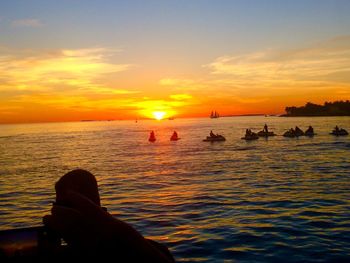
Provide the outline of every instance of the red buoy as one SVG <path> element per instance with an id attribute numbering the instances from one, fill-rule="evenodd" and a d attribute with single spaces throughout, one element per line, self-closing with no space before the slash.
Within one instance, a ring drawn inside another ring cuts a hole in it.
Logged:
<path id="1" fill-rule="evenodd" d="M 150 142 L 155 142 L 156 140 L 154 131 L 151 131 L 149 139 Z"/>

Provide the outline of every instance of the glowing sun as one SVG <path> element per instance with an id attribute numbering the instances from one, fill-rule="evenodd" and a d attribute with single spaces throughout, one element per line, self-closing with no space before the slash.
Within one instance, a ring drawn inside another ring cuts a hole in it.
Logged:
<path id="1" fill-rule="evenodd" d="M 152 112 L 152 113 L 155 119 L 160 120 L 162 120 L 166 114 L 166 112 L 162 111 L 156 111 Z"/>

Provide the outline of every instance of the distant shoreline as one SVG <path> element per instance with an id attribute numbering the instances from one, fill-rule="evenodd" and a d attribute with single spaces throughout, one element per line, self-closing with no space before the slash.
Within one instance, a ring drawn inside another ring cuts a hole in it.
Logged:
<path id="1" fill-rule="evenodd" d="M 90 120 L 86 119 L 88 120 L 83 120 L 61 121 L 54 121 L 32 122 L 24 122 L 4 123 L 0 123 L 0 125 L 12 125 L 33 124 L 37 124 L 52 123 L 50 124 L 59 123 L 76 123 L 80 122 L 84 123 L 95 122 L 109 122 L 130 121 L 136 121 L 133 119 L 119 119 L 97 120 Z M 246 117 L 265 117 L 263 116 L 270 117 L 350 117 L 350 115 L 317 115 L 293 116 L 285 114 L 280 115 L 278 114 L 245 114 L 241 115 L 227 115 L 221 116 L 217 119 L 223 118 Z M 200 117 L 180 117 L 174 119 L 210 119 L 207 117 L 202 116 Z M 138 121 L 156 121 L 153 119 L 149 118 L 146 118 L 142 119 L 138 119 Z M 168 119 L 165 119 L 161 121 L 168 121 Z"/>
<path id="2" fill-rule="evenodd" d="M 349 115 L 290 115 L 284 114 L 279 116 L 280 117 L 350 117 L 350 113 Z"/>
<path id="3" fill-rule="evenodd" d="M 276 116 L 278 115 L 274 115 L 260 114 L 243 114 L 239 115 L 224 115 L 220 117 L 242 117 L 257 116 Z"/>

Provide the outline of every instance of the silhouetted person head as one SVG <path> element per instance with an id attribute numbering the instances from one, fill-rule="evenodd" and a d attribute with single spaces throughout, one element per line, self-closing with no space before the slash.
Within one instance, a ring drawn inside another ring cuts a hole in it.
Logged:
<path id="1" fill-rule="evenodd" d="M 62 196 L 64 196 L 67 191 L 73 191 L 79 193 L 88 198 L 100 207 L 100 199 L 97 182 L 94 176 L 89 172 L 85 170 L 80 169 L 76 169 L 67 173 L 59 179 L 59 181 L 55 184 L 56 194 L 56 203 L 62 201 Z"/>
<path id="2" fill-rule="evenodd" d="M 67 244 L 62 256 L 56 261 L 69 261 L 86 262 L 92 261 L 99 262 L 110 262 L 107 260 L 112 258 L 117 262 L 146 262 L 163 263 L 175 262 L 167 247 L 152 240 L 146 239 L 135 229 L 130 225 L 114 217 L 100 206 L 100 198 L 98 192 L 97 182 L 94 176 L 90 172 L 79 169 L 69 172 L 59 179 L 55 186 L 56 190 L 56 203 L 54 203 L 50 214 L 43 217 L 44 225 L 59 237 L 63 238 Z"/>

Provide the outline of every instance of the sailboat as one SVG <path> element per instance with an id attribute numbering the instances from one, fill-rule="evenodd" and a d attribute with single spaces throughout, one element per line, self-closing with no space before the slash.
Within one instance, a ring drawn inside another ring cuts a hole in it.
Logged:
<path id="1" fill-rule="evenodd" d="M 211 118 L 219 118 L 219 114 L 215 111 L 212 111 L 210 117 Z"/>

